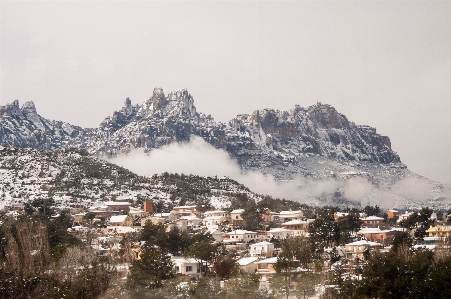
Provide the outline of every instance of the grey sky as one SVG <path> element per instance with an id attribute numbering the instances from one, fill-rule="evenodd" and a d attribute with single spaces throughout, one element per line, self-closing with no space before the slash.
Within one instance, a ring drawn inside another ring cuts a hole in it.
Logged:
<path id="1" fill-rule="evenodd" d="M 161 87 L 167 92 L 187 88 L 194 97 L 197 110 L 211 115 L 217 120 L 226 121 L 238 114 L 269 107 L 286 110 L 297 104 L 308 107 L 319 101 L 330 104 L 357 124 L 366 124 L 377 128 L 378 132 L 391 138 L 393 148 L 412 171 L 443 183 L 451 183 L 451 1 L 426 2 L 315 2 L 301 1 L 279 2 L 108 2 L 104 1 L 58 2 L 1 2 L 0 103 L 7 104 L 18 98 L 21 104 L 33 99 L 40 114 L 46 118 L 62 120 L 85 127 L 95 127 L 108 115 L 121 108 L 126 96 L 139 105 L 150 96 L 154 87 Z"/>

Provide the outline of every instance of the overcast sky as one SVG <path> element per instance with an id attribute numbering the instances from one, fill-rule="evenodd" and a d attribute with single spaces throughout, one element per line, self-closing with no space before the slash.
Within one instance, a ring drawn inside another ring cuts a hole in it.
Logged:
<path id="1" fill-rule="evenodd" d="M 151 95 L 154 87 L 161 87 L 167 92 L 187 88 L 194 98 L 197 111 L 212 115 L 217 121 L 227 121 L 236 115 L 270 107 L 283 110 L 293 108 L 295 104 L 310 106 L 318 101 L 332 105 L 351 121 L 376 127 L 379 134 L 390 136 L 393 148 L 413 172 L 451 185 L 451 1 L 365 2 L 352 1 L 334 2 L 301 1 L 237 2 L 140 2 L 136 1 L 114 2 L 101 1 L 19 2 L 1 1 L 0 103 L 4 105 L 18 99 L 21 104 L 31 100 L 35 102 L 39 114 L 49 119 L 63 120 L 84 127 L 96 127 L 107 116 L 120 109 L 126 97 L 139 104 Z"/>

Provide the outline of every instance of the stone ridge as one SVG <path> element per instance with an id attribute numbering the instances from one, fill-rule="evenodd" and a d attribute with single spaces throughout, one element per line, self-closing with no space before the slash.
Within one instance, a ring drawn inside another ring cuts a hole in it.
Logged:
<path id="1" fill-rule="evenodd" d="M 226 123 L 215 122 L 213 118 L 197 112 L 191 94 L 185 89 L 170 93 L 166 96 L 161 88 L 155 88 L 151 96 L 141 105 L 132 105 L 131 99 L 127 98 L 122 108 L 108 117 L 96 129 L 83 129 L 61 122 L 49 121 L 39 116 L 32 102 L 28 102 L 20 108 L 17 100 L 5 106 L 0 106 L 0 143 L 51 150 L 67 147 L 84 148 L 92 155 L 110 157 L 136 149 L 147 151 L 175 142 L 188 142 L 192 135 L 199 136 L 215 147 L 226 150 L 231 156 L 236 158 L 243 170 L 256 170 L 266 173 L 271 173 L 280 178 L 290 178 L 297 174 L 310 174 L 309 170 L 305 171 L 306 160 L 316 156 L 340 162 L 364 162 L 384 164 L 400 163 L 400 158 L 391 148 L 390 138 L 376 133 L 376 129 L 368 126 L 358 126 L 336 111 L 334 107 L 321 103 L 305 108 L 298 105 L 287 111 L 268 109 L 257 110 L 250 114 L 241 114 Z"/>
<path id="2" fill-rule="evenodd" d="M 65 122 L 48 120 L 42 117 L 37 113 L 34 102 L 30 101 L 26 102 L 20 109 L 19 105 L 19 101 L 17 99 L 12 103 L 4 106 L 0 106 L 0 143 L 23 147 L 28 147 L 49 150 L 54 150 L 62 148 L 72 139 L 79 135 L 84 130 L 80 127 L 71 125 Z"/>

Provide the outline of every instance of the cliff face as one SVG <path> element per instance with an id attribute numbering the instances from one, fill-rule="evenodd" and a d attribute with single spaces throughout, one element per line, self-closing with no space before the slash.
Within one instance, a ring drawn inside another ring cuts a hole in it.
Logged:
<path id="1" fill-rule="evenodd" d="M 166 96 L 161 88 L 155 88 L 152 95 L 141 105 L 132 105 L 131 100 L 127 98 L 122 108 L 105 119 L 96 129 L 84 129 L 62 122 L 47 120 L 38 115 L 32 102 L 27 102 L 20 109 L 17 101 L 5 106 L 0 106 L 0 139 L 2 143 L 20 146 L 53 150 L 66 147 L 85 148 L 92 155 L 110 157 L 136 149 L 143 149 L 147 151 L 175 142 L 188 142 L 191 135 L 197 135 L 214 146 L 225 150 L 236 159 L 244 170 L 256 170 L 273 174 L 280 178 L 289 178 L 296 174 L 306 174 L 306 160 L 314 157 L 328 159 L 338 162 L 366 162 L 383 164 L 400 163 L 400 158 L 391 148 L 390 138 L 376 134 L 376 129 L 366 126 L 358 126 L 336 111 L 334 107 L 320 103 L 306 108 L 297 106 L 288 111 L 269 109 L 257 110 L 250 114 L 239 115 L 225 124 L 216 122 L 210 117 L 196 111 L 193 98 L 187 90 L 172 92 Z"/>

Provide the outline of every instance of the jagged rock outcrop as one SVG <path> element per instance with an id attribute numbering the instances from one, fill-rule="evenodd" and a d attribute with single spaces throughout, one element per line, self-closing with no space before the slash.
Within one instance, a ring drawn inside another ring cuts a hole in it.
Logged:
<path id="1" fill-rule="evenodd" d="M 87 149 L 91 155 L 110 157 L 136 149 L 143 149 L 147 151 L 175 142 L 188 142 L 191 135 L 197 135 L 217 148 L 223 149 L 236 158 L 243 170 L 256 170 L 266 173 L 271 173 L 280 178 L 289 178 L 298 174 L 311 175 L 312 171 L 306 167 L 306 161 L 314 156 L 337 161 L 347 161 L 389 164 L 400 164 L 400 157 L 391 149 L 390 138 L 376 134 L 376 129 L 366 126 L 358 126 L 336 111 L 332 106 L 320 103 L 306 108 L 297 106 L 287 112 L 271 109 L 256 110 L 251 114 L 241 114 L 226 123 L 218 123 L 212 118 L 196 111 L 193 97 L 186 89 L 170 93 L 166 96 L 161 88 L 155 88 L 151 96 L 141 105 L 132 105 L 131 99 L 127 98 L 122 108 L 106 119 L 95 129 L 83 129 L 61 122 L 49 121 L 39 116 L 32 102 L 27 102 L 20 109 L 17 101 L 5 106 L 0 106 L 1 123 L 0 132 L 1 142 L 18 146 L 51 149 L 70 147 Z"/>
<path id="2" fill-rule="evenodd" d="M 20 109 L 19 105 L 19 101 L 16 100 L 12 103 L 4 106 L 0 106 L 0 143 L 23 147 L 29 147 L 50 150 L 60 149 L 66 145 L 68 141 L 76 137 L 83 129 L 77 126 L 71 125 L 65 122 L 48 120 L 42 117 L 37 112 L 33 101 L 26 102 Z"/>

